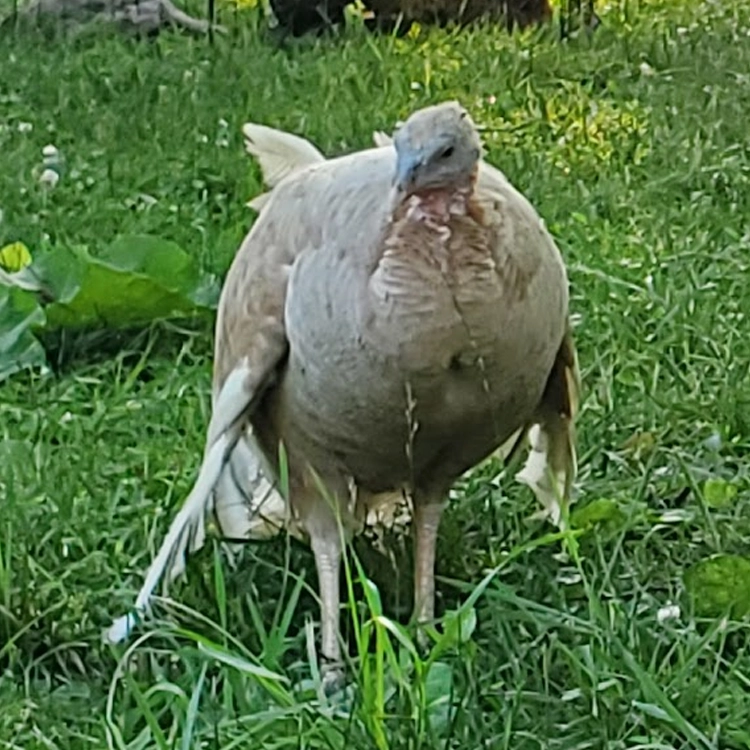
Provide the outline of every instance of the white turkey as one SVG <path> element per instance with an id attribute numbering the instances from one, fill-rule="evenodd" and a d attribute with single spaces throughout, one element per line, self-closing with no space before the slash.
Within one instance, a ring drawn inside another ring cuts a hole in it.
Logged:
<path id="1" fill-rule="evenodd" d="M 258 158 L 271 192 L 254 201 L 260 215 L 235 257 L 223 287 L 216 328 L 212 413 L 203 462 L 194 488 L 173 523 L 136 601 L 136 613 L 143 613 L 162 574 L 172 578 L 184 569 L 185 553 L 203 545 L 205 516 L 213 511 L 226 538 L 260 538 L 285 527 L 309 541 L 316 561 L 321 603 L 321 651 L 329 687 L 341 682 L 342 666 L 339 633 L 339 570 L 343 543 L 369 522 L 390 516 L 398 498 L 407 498 L 413 525 L 415 616 L 420 623 L 434 619 L 434 566 L 438 528 L 449 488 L 458 477 L 500 448 L 528 435 L 531 453 L 518 478 L 531 486 L 553 523 L 562 524 L 576 468 L 573 421 L 577 407 L 578 371 L 568 320 L 568 283 L 562 257 L 536 211 L 497 169 L 482 160 L 479 134 L 466 110 L 453 101 L 415 111 L 390 139 L 377 135 L 378 147 L 327 160 L 305 139 L 251 123 L 244 128 L 248 149 Z M 116 622 L 109 634 L 114 641 L 124 639 L 137 618 L 130 614 Z M 279 493 L 279 445 L 288 461 L 288 498 Z"/>

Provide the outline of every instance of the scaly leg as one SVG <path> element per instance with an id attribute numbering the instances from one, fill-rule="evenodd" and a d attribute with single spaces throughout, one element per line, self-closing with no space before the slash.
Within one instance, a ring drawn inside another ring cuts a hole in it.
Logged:
<path id="1" fill-rule="evenodd" d="M 318 578 L 319 595 L 321 602 L 321 646 L 323 687 L 326 694 L 331 694 L 343 685 L 344 673 L 339 640 L 339 606 L 340 602 L 339 583 L 339 575 L 342 549 L 340 537 L 337 529 L 314 532 L 311 535 L 311 545 L 315 560 Z"/>
<path id="2" fill-rule="evenodd" d="M 437 536 L 444 503 L 424 503 L 416 501 L 414 505 L 413 529 L 415 549 L 414 579 L 414 610 L 415 618 L 418 623 L 425 623 L 434 619 L 435 590 L 434 572 Z M 420 640 L 425 639 L 422 634 Z"/>

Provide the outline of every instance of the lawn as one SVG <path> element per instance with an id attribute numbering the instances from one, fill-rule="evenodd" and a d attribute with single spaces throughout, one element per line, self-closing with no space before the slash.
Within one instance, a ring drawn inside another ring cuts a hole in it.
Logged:
<path id="1" fill-rule="evenodd" d="M 48 343 L 51 372 L 21 372 L 0 384 L 0 747 L 5 748 L 423 748 L 576 750 L 586 748 L 750 748 L 750 481 L 749 277 L 750 267 L 750 2 L 616 1 L 602 8 L 602 28 L 561 44 L 553 28 L 509 37 L 501 30 L 414 32 L 402 39 L 372 36 L 355 27 L 336 39 L 304 40 L 281 48 L 260 29 L 254 10 L 227 18 L 232 34 L 214 44 L 173 35 L 145 43 L 104 35 L 48 44 L 36 37 L 4 38 L 0 53 L 0 247 L 20 240 L 36 255 L 84 245 L 94 256 L 121 234 L 151 234 L 177 242 L 207 271 L 222 276 L 254 216 L 244 203 L 260 189 L 258 171 L 243 152 L 240 125 L 249 119 L 304 134 L 330 155 L 360 148 L 418 106 L 457 97 L 483 128 L 487 155 L 533 201 L 557 239 L 569 269 L 585 395 L 579 420 L 580 468 L 574 538 L 562 539 L 530 515 L 536 510 L 531 493 L 495 464 L 484 466 L 458 486 L 442 527 L 438 569 L 444 632 L 430 656 L 415 652 L 397 591 L 410 580 L 362 557 L 374 583 L 363 582 L 352 557 L 353 598 L 342 619 L 351 646 L 350 676 L 361 686 L 329 703 L 317 696 L 309 640 L 316 613 L 312 556 L 289 540 L 246 546 L 233 569 L 214 542 L 191 561 L 188 575 L 130 651 L 101 644 L 101 631 L 131 604 L 143 572 L 197 473 L 209 411 L 212 320 L 158 323 L 145 330 L 57 335 Z M 51 142 L 65 159 L 62 178 L 51 191 L 38 183 L 43 147 Z"/>

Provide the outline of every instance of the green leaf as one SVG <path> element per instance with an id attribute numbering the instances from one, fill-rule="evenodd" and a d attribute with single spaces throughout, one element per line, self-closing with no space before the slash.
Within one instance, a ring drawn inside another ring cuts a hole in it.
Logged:
<path id="1" fill-rule="evenodd" d="M 14 468 L 22 468 L 33 465 L 34 456 L 33 449 L 31 445 L 21 440 L 9 439 L 0 440 L 0 464 L 4 467 L 9 466 Z"/>
<path id="2" fill-rule="evenodd" d="M 29 266 L 18 271 L 10 273 L 0 266 L 0 284 L 7 286 L 17 287 L 22 290 L 35 292 L 44 291 L 41 283 Z"/>
<path id="3" fill-rule="evenodd" d="M 622 528 L 626 520 L 626 517 L 617 501 L 605 498 L 599 498 L 581 507 L 575 508 L 570 515 L 571 524 L 574 528 L 588 530 L 597 527 L 607 535 L 615 532 Z"/>
<path id="4" fill-rule="evenodd" d="M 426 676 L 424 688 L 427 713 L 432 731 L 439 735 L 447 729 L 452 716 L 453 678 L 452 669 L 448 663 L 441 661 L 436 661 L 430 667 Z"/>
<path id="5" fill-rule="evenodd" d="M 23 369 L 47 364 L 44 349 L 33 333 L 33 328 L 44 326 L 45 314 L 34 295 L 19 288 L 0 284 L 0 381 Z"/>
<path id="6" fill-rule="evenodd" d="M 368 607 L 372 616 L 377 617 L 383 614 L 383 608 L 380 593 L 375 583 L 368 578 L 360 571 L 360 580 Z"/>
<path id="7" fill-rule="evenodd" d="M 102 254 L 100 259 L 123 271 L 129 271 L 134 274 L 144 274 L 161 284 L 164 288 L 181 292 L 198 306 L 214 309 L 218 301 L 218 286 L 215 278 L 200 271 L 193 258 L 174 242 L 148 235 L 119 236 Z"/>
<path id="8" fill-rule="evenodd" d="M 715 747 L 710 740 L 684 716 L 667 695 L 659 684 L 647 670 L 643 668 L 635 656 L 620 642 L 620 646 L 625 663 L 635 678 L 646 701 L 637 704 L 643 709 L 646 705 L 649 715 L 663 720 L 667 720 L 686 736 L 691 746 L 695 748 L 704 748 L 711 750 Z"/>
<path id="9" fill-rule="evenodd" d="M 243 673 L 258 679 L 284 683 L 289 682 L 287 678 L 281 674 L 269 670 L 259 665 L 254 664 L 246 659 L 240 656 L 220 648 L 215 645 L 211 645 L 206 642 L 198 642 L 198 649 L 210 657 L 222 663 Z"/>
<path id="10" fill-rule="evenodd" d="M 456 647 L 460 644 L 469 642 L 476 628 L 477 622 L 476 611 L 474 607 L 461 607 L 459 609 L 447 612 L 443 619 L 443 638 L 449 647 Z"/>
<path id="11" fill-rule="evenodd" d="M 34 265 L 34 269 L 50 290 L 55 301 L 46 308 L 48 328 L 77 328 L 97 325 L 117 327 L 149 323 L 154 320 L 195 315 L 215 308 L 220 288 L 215 278 L 200 272 L 190 256 L 174 243 L 149 236 L 127 236 L 117 239 L 100 257 L 94 258 L 84 249 L 58 249 L 39 259 Z"/>
<path id="12" fill-rule="evenodd" d="M 750 614 L 750 559 L 736 555 L 725 554 L 711 557 L 698 562 L 689 568 L 684 575 L 684 582 L 697 614 L 706 617 L 722 617 L 728 615 L 738 619 Z"/>
<path id="13" fill-rule="evenodd" d="M 738 493 L 738 489 L 736 485 L 721 479 L 708 479 L 705 483 L 703 489 L 704 500 L 709 507 L 718 509 L 730 506 Z"/>
<path id="14" fill-rule="evenodd" d="M 40 328 L 122 327 L 147 324 L 155 320 L 176 317 L 189 317 L 216 309 L 220 287 L 215 277 L 201 272 L 190 256 L 174 243 L 151 236 L 123 236 L 110 245 L 99 258 L 92 257 L 84 248 L 60 248 L 39 257 L 29 264 L 31 257 L 26 248 L 18 243 L 3 248 L 0 266 L 0 380 L 24 368 L 45 364 L 46 359 L 41 344 L 32 334 Z"/>
<path id="15" fill-rule="evenodd" d="M 188 750 L 196 745 L 195 734 L 195 728 L 198 722 L 199 709 L 206 675 L 208 667 L 208 663 L 204 661 L 197 682 L 192 693 L 186 714 L 184 727 L 182 735 L 181 750 Z"/>
<path id="16" fill-rule="evenodd" d="M 646 703 L 634 700 L 632 704 L 634 708 L 651 717 L 661 721 L 670 722 L 671 718 L 668 712 L 659 706 L 652 703 Z"/>
<path id="17" fill-rule="evenodd" d="M 87 254 L 84 248 L 58 248 L 48 253 L 37 256 L 33 264 L 28 270 L 33 272 L 41 285 L 45 287 L 51 302 L 64 303 L 70 302 L 75 296 L 80 287 L 81 278 L 83 277 Z"/>

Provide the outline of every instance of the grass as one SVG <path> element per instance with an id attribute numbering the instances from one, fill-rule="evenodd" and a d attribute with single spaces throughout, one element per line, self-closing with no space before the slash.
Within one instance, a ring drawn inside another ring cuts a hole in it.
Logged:
<path id="1" fill-rule="evenodd" d="M 310 552 L 284 540 L 246 548 L 237 569 L 220 562 L 215 544 L 196 557 L 160 623 L 126 652 L 101 645 L 101 630 L 129 604 L 145 567 L 196 474 L 208 415 L 212 330 L 162 324 L 149 331 L 56 342 L 54 373 L 20 375 L 1 385 L 0 416 L 0 748 L 489 748 L 581 750 L 585 748 L 750 748 L 750 655 L 747 620 L 711 604 L 731 582 L 725 575 L 688 595 L 685 571 L 718 553 L 747 555 L 750 536 L 750 385 L 748 374 L 750 159 L 746 122 L 750 111 L 750 2 L 611 2 L 595 35 L 559 43 L 551 30 L 509 38 L 500 30 L 421 33 L 398 40 L 349 31 L 339 40 L 304 40 L 281 50 L 257 30 L 254 13 L 237 16 L 232 36 L 213 45 L 172 36 L 148 44 L 102 35 L 42 45 L 36 37 L 8 38 L 0 50 L 0 245 L 22 239 L 34 252 L 74 243 L 103 248 L 119 233 L 150 232 L 176 240 L 212 272 L 223 273 L 252 219 L 243 202 L 258 190 L 258 174 L 242 151 L 239 127 L 247 118 L 306 134 L 329 154 L 360 148 L 418 105 L 457 96 L 484 126 L 488 155 L 535 203 L 558 240 L 569 267 L 586 396 L 580 420 L 580 534 L 564 556 L 562 541 L 528 516 L 535 510 L 530 493 L 489 465 L 462 482 L 441 531 L 439 603 L 446 625 L 430 656 L 420 656 L 399 620 L 398 587 L 409 586 L 376 560 L 364 566 L 374 582 L 361 576 L 352 557 L 346 626 L 358 688 L 332 704 L 318 698 L 311 650 L 315 575 Z M 66 171 L 53 192 L 40 188 L 35 173 L 47 142 L 58 146 Z M 681 607 L 674 620 L 656 616 L 671 603 Z"/>

